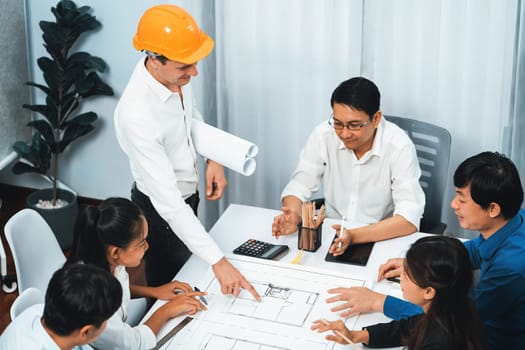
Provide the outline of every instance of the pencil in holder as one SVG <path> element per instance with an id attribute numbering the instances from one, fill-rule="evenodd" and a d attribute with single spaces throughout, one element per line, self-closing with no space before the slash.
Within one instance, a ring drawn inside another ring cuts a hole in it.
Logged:
<path id="1" fill-rule="evenodd" d="M 298 233 L 298 249 L 301 250 L 313 252 L 317 251 L 321 245 L 322 237 L 322 225 L 320 225 L 316 228 L 312 228 L 299 226 Z"/>

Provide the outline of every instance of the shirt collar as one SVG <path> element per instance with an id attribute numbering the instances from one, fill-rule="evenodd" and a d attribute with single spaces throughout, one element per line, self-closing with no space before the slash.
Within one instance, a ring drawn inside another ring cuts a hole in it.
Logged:
<path id="1" fill-rule="evenodd" d="M 39 317 L 35 317 L 33 321 L 33 328 L 38 339 L 42 340 L 43 349 L 52 349 L 61 350 L 44 328 L 41 322 L 41 318 Z"/>
<path id="2" fill-rule="evenodd" d="M 481 241 L 479 249 L 480 254 L 483 260 L 490 260 L 494 255 L 498 249 L 507 239 L 511 235 L 516 231 L 519 226 L 523 225 L 525 218 L 525 209 L 520 209 L 518 213 L 501 228 L 497 231 L 491 236 L 487 240 L 480 234 L 480 241 Z"/>
<path id="3" fill-rule="evenodd" d="M 139 71 L 141 75 L 146 83 L 150 88 L 159 98 L 163 103 L 167 101 L 170 97 L 174 95 L 179 95 L 173 92 L 166 87 L 154 78 L 151 74 L 146 68 L 145 63 L 147 57 L 144 57 L 139 63 L 140 66 Z"/>

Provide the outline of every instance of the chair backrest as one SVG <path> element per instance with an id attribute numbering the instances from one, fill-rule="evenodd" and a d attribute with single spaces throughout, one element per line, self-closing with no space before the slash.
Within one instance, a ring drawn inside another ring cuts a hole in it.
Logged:
<path id="1" fill-rule="evenodd" d="M 423 218 L 420 224 L 420 232 L 443 233 L 447 225 L 441 222 L 441 216 L 449 163 L 451 144 L 451 135 L 446 129 L 432 124 L 407 118 L 385 115 L 387 120 L 396 124 L 407 133 L 415 145 L 422 174 L 420 179 L 420 183 L 425 194 L 426 201 Z"/>
<path id="2" fill-rule="evenodd" d="M 34 287 L 42 291 L 46 290 L 49 281 L 56 270 L 63 266 L 66 260 L 65 256 L 62 251 L 52 230 L 43 218 L 34 209 L 23 209 L 11 217 L 6 224 L 4 229 L 6 237 L 12 253 L 16 271 L 19 291 L 21 294 L 26 288 Z"/>
<path id="3" fill-rule="evenodd" d="M 23 291 L 15 300 L 10 308 L 10 312 L 11 320 L 13 320 L 26 309 L 31 306 L 37 304 L 44 304 L 45 300 L 45 297 L 42 291 L 36 288 L 31 287 Z"/>

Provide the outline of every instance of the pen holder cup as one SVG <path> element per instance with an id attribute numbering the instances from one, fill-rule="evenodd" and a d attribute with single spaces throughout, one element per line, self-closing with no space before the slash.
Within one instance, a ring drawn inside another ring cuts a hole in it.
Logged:
<path id="1" fill-rule="evenodd" d="M 299 226 L 298 231 L 298 249 L 301 250 L 313 252 L 317 251 L 321 245 L 322 237 L 322 224 L 316 228 L 311 228 Z"/>

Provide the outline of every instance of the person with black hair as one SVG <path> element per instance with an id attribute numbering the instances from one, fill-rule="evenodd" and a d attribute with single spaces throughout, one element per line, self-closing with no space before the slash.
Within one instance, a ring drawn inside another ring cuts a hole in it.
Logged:
<path id="1" fill-rule="evenodd" d="M 480 231 L 479 237 L 465 242 L 472 269 L 479 270 L 479 280 L 472 292 L 471 296 L 484 328 L 485 345 L 487 349 L 525 349 L 525 211 L 522 207 L 524 196 L 523 188 L 517 168 L 509 158 L 497 152 L 482 152 L 465 160 L 459 165 L 454 174 L 454 184 L 456 188 L 456 194 L 451 203 L 461 227 L 468 230 Z M 411 303 L 364 288 L 340 288 L 328 291 L 337 294 L 326 301 L 331 302 L 344 301 L 331 311 L 343 311 L 340 315 L 344 317 L 359 313 L 377 311 L 384 312 L 389 318 L 398 319 L 420 313 L 421 309 Z M 403 259 L 390 259 L 380 267 L 378 279 L 400 276 L 403 268 Z"/>
<path id="2" fill-rule="evenodd" d="M 183 282 L 175 281 L 156 287 L 151 287 L 136 285 L 130 285 L 126 268 L 137 267 L 141 262 L 147 249 L 148 224 L 141 209 L 134 203 L 127 199 L 121 198 L 108 198 L 97 206 L 85 206 L 80 213 L 76 223 L 74 240 L 72 249 L 66 264 L 80 263 L 96 265 L 112 273 L 122 285 L 123 295 L 120 309 L 109 319 L 106 329 L 98 339 L 91 344 L 95 347 L 101 349 L 144 350 L 156 347 L 156 335 L 167 321 L 172 318 L 185 313 L 192 314 L 207 308 L 195 297 L 204 296 L 205 292 L 194 292 L 189 284 Z M 128 312 L 129 301 L 131 297 L 145 297 L 168 300 L 149 317 L 143 324 L 132 327 L 125 322 Z"/>
<path id="3" fill-rule="evenodd" d="M 469 298 L 469 293 L 473 285 L 473 273 L 470 266 L 469 256 L 465 247 L 458 239 L 444 236 L 429 236 L 417 240 L 409 249 L 404 260 L 404 268 L 400 278 L 401 287 L 405 299 L 422 307 L 424 314 L 413 316 L 409 318 L 365 327 L 361 330 L 348 330 L 341 319 L 331 322 L 320 320 L 314 322 L 312 329 L 321 332 L 332 330 L 333 334 L 326 336 L 326 339 L 335 341 L 341 344 L 347 344 L 345 337 L 353 342 L 360 342 L 374 348 L 380 348 L 404 345 L 409 350 L 445 349 L 450 350 L 482 350 L 479 326 L 473 303 Z"/>
<path id="4" fill-rule="evenodd" d="M 275 217 L 272 226 L 272 235 L 276 237 L 295 233 L 301 218 L 301 203 L 311 199 L 313 193 L 322 188 L 324 193 L 326 212 L 329 217 L 338 218 L 344 217 L 350 222 L 357 222 L 369 225 L 353 229 L 345 229 L 342 237 L 338 237 L 330 248 L 332 255 L 341 255 L 352 244 L 379 241 L 412 233 L 418 230 L 425 203 L 424 193 L 419 183 L 421 172 L 414 144 L 404 131 L 394 124 L 384 119 L 380 107 L 380 94 L 376 85 L 371 81 L 363 77 L 355 77 L 343 82 L 333 91 L 330 102 L 332 110 L 329 120 L 318 125 L 311 134 L 300 155 L 299 163 L 290 180 L 282 192 L 282 214 Z M 332 225 L 335 230 L 340 231 L 340 225 Z"/>
<path id="5" fill-rule="evenodd" d="M 74 264 L 76 265 L 65 266 L 54 273 L 48 285 L 44 305 L 34 305 L 26 309 L 12 321 L 0 337 L 0 349 L 11 350 L 44 349 L 42 350 L 91 349 L 91 347 L 85 345 L 95 340 L 104 330 L 108 320 L 120 307 L 122 295 L 122 289 L 118 281 L 108 272 L 95 266 Z"/>

